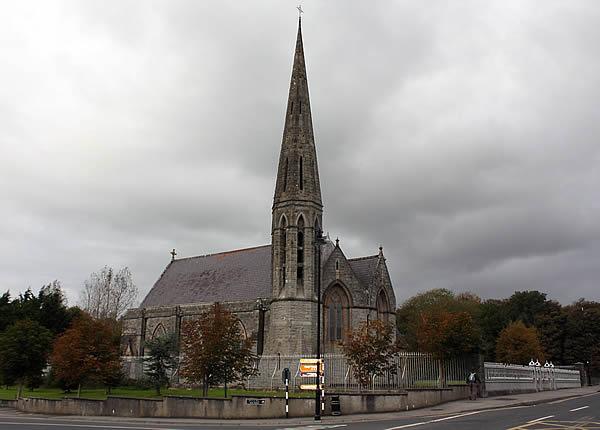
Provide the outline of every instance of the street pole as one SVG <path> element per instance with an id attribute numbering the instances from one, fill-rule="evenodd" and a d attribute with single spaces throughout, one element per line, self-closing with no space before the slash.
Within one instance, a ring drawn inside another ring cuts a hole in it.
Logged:
<path id="1" fill-rule="evenodd" d="M 315 414 L 314 418 L 316 422 L 321 420 L 321 389 L 320 387 L 321 371 L 320 361 L 321 357 L 321 351 L 320 347 L 321 343 L 321 270 L 321 252 L 322 232 L 319 228 L 316 232 L 315 240 L 316 268 L 317 298 L 317 331 L 316 335 L 317 343 L 316 347 L 317 359 L 317 367 L 315 399 Z"/>

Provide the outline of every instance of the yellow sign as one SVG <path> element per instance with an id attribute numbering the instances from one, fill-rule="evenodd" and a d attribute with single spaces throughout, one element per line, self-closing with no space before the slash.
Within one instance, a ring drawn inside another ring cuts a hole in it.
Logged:
<path id="1" fill-rule="evenodd" d="M 316 384 L 302 384 L 301 386 L 300 384 L 300 389 L 305 390 L 316 390 L 317 387 Z"/>
<path id="2" fill-rule="evenodd" d="M 324 375 L 324 365 L 323 360 L 313 359 L 300 359 L 300 365 L 299 372 L 301 377 L 317 377 L 317 364 L 320 363 L 319 368 L 321 377 Z"/>

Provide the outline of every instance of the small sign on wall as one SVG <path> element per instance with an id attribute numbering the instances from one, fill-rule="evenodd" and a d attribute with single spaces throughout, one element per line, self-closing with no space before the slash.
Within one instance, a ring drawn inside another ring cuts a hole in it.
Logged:
<path id="1" fill-rule="evenodd" d="M 265 404 L 265 399 L 246 399 L 246 404 L 252 406 L 260 406 Z"/>

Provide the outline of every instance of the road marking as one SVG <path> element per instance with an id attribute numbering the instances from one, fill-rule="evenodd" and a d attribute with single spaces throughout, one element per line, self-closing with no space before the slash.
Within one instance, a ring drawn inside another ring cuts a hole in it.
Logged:
<path id="1" fill-rule="evenodd" d="M 384 430 L 397 430 L 424 425 L 434 423 L 450 420 L 463 417 L 482 413 L 488 411 L 476 411 L 452 416 L 421 422 L 415 423 L 398 426 L 386 429 Z"/>
<path id="2" fill-rule="evenodd" d="M 527 423 L 534 423 L 540 421 L 542 421 L 546 419 L 552 418 L 555 416 L 553 415 L 549 415 L 551 416 L 547 416 L 543 417 L 533 420 L 528 421 Z"/>
<path id="3" fill-rule="evenodd" d="M 345 427 L 348 425 L 344 424 L 339 424 L 337 425 L 313 425 L 294 427 L 287 427 L 277 430 L 320 430 L 337 428 L 341 427 Z"/>
<path id="4" fill-rule="evenodd" d="M 572 409 L 568 412 L 573 412 L 589 408 L 589 406 L 582 406 L 584 407 L 574 408 L 576 409 Z"/>
<path id="5" fill-rule="evenodd" d="M 62 427 L 98 428 L 105 429 L 116 429 L 123 430 L 121 429 L 137 430 L 177 430 L 179 429 L 160 427 L 147 427 L 125 426 L 115 426 L 111 424 L 105 425 L 94 425 L 82 423 L 82 424 L 51 423 L 27 422 L 20 422 L 0 421 L 0 424 L 11 425 L 21 425 L 28 424 L 34 426 Z"/>

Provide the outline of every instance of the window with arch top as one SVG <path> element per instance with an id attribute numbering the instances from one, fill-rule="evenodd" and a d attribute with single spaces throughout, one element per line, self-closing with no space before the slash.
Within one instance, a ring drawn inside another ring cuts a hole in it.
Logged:
<path id="1" fill-rule="evenodd" d="M 339 285 L 334 285 L 327 290 L 323 298 L 324 308 L 324 324 L 326 341 L 331 342 L 338 342 L 343 341 L 348 332 L 350 303 L 348 295 L 344 289 Z"/>
<path id="2" fill-rule="evenodd" d="M 302 285 L 304 276 L 304 219 L 301 214 L 298 220 L 297 247 L 297 282 Z"/>
<path id="3" fill-rule="evenodd" d="M 384 290 L 382 289 L 378 292 L 376 303 L 377 315 L 377 319 L 384 322 L 388 322 L 389 308 L 389 302 L 386 295 Z"/>

